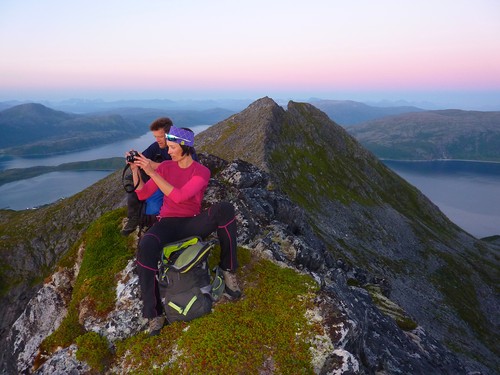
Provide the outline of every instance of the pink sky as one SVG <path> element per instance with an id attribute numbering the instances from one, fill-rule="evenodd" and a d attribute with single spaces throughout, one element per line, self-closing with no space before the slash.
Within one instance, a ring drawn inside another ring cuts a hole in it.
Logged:
<path id="1" fill-rule="evenodd" d="M 0 3 L 0 100 L 46 99 L 75 97 L 118 99 L 123 95 L 174 99 L 191 95 L 256 97 L 278 95 L 338 96 L 331 99 L 352 99 L 341 95 L 377 92 L 380 100 L 414 92 L 482 94 L 500 107 L 500 0 L 440 0 L 402 1 L 398 0 L 308 1 L 239 1 L 219 0 L 204 2 L 195 0 L 138 2 L 133 0 L 85 1 L 78 0 L 69 2 L 60 0 L 28 1 L 5 0 Z"/>

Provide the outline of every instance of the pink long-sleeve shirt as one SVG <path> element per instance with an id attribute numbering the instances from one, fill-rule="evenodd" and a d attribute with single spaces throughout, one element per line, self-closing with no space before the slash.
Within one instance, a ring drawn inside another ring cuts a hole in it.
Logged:
<path id="1" fill-rule="evenodd" d="M 199 163 L 195 161 L 187 168 L 180 168 L 176 161 L 168 160 L 162 162 L 155 171 L 174 187 L 169 195 L 164 195 L 163 202 L 160 212 L 160 217 L 190 217 L 199 214 L 201 210 L 201 203 L 210 178 L 210 170 Z M 137 195 L 140 200 L 145 200 L 155 192 L 158 188 L 157 184 L 151 179 L 146 182 L 142 189 L 136 191 Z"/>

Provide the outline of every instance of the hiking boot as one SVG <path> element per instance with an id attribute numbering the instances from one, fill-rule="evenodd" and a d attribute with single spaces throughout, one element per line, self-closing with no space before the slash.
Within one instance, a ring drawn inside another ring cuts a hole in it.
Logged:
<path id="1" fill-rule="evenodd" d="M 139 220 L 135 218 L 128 218 L 126 225 L 123 228 L 120 233 L 124 236 L 128 236 L 130 234 L 135 231 L 139 223 Z"/>
<path id="2" fill-rule="evenodd" d="M 222 272 L 224 277 L 225 285 L 224 294 L 225 294 L 232 299 L 236 299 L 240 298 L 242 294 L 237 281 L 236 275 L 234 272 L 228 271 L 223 270 Z"/>
<path id="3" fill-rule="evenodd" d="M 164 315 L 160 315 L 156 317 L 149 319 L 149 336 L 156 336 L 160 334 L 161 330 L 165 324 L 166 319 Z"/>

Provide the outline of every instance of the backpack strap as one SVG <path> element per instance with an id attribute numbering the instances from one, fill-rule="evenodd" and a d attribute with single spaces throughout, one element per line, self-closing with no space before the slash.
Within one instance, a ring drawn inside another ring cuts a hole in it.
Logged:
<path id="1" fill-rule="evenodd" d="M 172 243 L 170 243 L 164 246 L 163 250 L 162 257 L 168 261 L 171 258 L 172 254 L 178 251 L 183 250 L 189 247 L 190 246 L 197 244 L 201 239 L 200 237 L 194 236 Z"/>
<path id="2" fill-rule="evenodd" d="M 214 302 L 218 301 L 221 297 L 224 292 L 225 286 L 225 282 L 224 277 L 223 277 L 221 268 L 217 265 L 212 271 L 215 275 L 214 274 L 212 282 L 209 286 L 209 291 L 208 293 Z M 203 289 L 202 292 L 204 292 Z"/>
<path id="3" fill-rule="evenodd" d="M 194 303 L 196 302 L 197 298 L 196 294 L 195 297 L 194 295 L 183 310 L 182 308 L 171 301 L 168 302 L 168 306 L 169 306 L 178 312 L 178 313 L 183 315 L 186 316 L 189 311 Z"/>

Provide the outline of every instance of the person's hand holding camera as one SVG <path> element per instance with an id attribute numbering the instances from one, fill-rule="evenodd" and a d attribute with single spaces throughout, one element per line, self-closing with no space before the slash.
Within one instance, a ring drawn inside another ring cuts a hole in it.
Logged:
<path id="1" fill-rule="evenodd" d="M 128 162 L 136 167 L 141 168 L 145 173 L 149 175 L 153 172 L 154 172 L 154 168 L 152 164 L 150 159 L 146 158 L 143 154 L 133 150 L 134 154 L 129 153 L 130 157 L 127 157 L 127 162 Z"/>
<path id="2" fill-rule="evenodd" d="M 135 150 L 130 150 L 130 151 L 126 153 L 125 158 L 126 156 L 126 161 L 130 166 L 131 169 L 134 170 L 141 167 L 135 162 L 137 161 L 139 157 L 144 156 Z"/>

